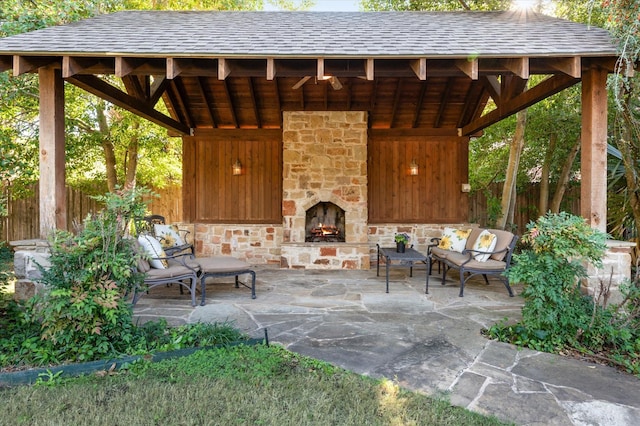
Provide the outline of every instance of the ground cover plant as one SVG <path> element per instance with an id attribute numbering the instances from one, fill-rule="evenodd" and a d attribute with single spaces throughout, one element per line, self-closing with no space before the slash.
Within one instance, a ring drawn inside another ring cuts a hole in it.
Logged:
<path id="1" fill-rule="evenodd" d="M 2 296 L 0 303 L 0 369 L 6 370 L 114 358 L 124 355 L 135 355 L 198 346 L 205 346 L 239 340 L 244 336 L 228 324 L 191 324 L 171 329 L 164 321 L 151 322 L 140 326 L 134 324 L 130 295 L 134 286 L 141 286 L 143 277 L 135 267 L 141 256 L 134 248 L 133 239 L 129 237 L 136 219 L 144 217 L 147 205 L 142 201 L 147 192 L 143 190 L 124 189 L 99 198 L 105 206 L 103 210 L 85 220 L 81 229 L 75 234 L 58 230 L 51 239 L 51 267 L 42 270 L 42 282 L 47 285 L 48 291 L 38 294 L 23 304 Z M 7 281 L 10 276 L 9 272 L 2 272 L 0 279 Z M 9 270 L 9 263 L 5 262 L 3 271 Z"/>
<path id="2" fill-rule="evenodd" d="M 593 295 L 586 295 L 581 290 L 580 280 L 586 277 L 586 264 L 601 266 L 606 246 L 606 234 L 590 227 L 583 218 L 564 213 L 546 215 L 529 224 L 527 233 L 522 238 L 524 246 L 520 253 L 513 255 L 514 263 L 508 273 L 510 282 L 524 284 L 522 295 L 525 301 L 522 312 L 522 320 L 515 324 L 508 324 L 507 320 L 490 328 L 486 333 L 496 339 L 542 351 L 582 357 L 615 366 L 633 374 L 640 375 L 640 290 L 638 280 L 621 284 L 620 289 L 622 296 L 620 304 L 609 303 L 610 283 L 603 279 Z"/>
<path id="3" fill-rule="evenodd" d="M 325 363 L 292 353 L 278 346 L 255 345 L 201 350 L 190 356 L 156 363 L 143 362 L 132 365 L 128 371 L 92 376 L 76 379 L 43 378 L 36 386 L 24 386 L 0 390 L 0 424 L 146 425 L 157 424 L 202 425 L 258 424 L 277 425 L 499 425 L 506 423 L 451 405 L 444 399 L 436 399 L 404 390 L 390 380 L 377 380 L 345 371 Z"/>

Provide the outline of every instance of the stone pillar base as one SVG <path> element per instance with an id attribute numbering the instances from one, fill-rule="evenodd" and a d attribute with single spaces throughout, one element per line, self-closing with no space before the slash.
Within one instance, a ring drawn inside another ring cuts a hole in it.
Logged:
<path id="1" fill-rule="evenodd" d="M 631 279 L 631 254 L 635 246 L 633 242 L 609 240 L 606 245 L 608 246 L 601 268 L 588 267 L 588 278 L 582 281 L 582 289 L 584 293 L 593 296 L 600 305 L 604 302 L 603 289 L 609 288 L 609 294 L 606 304 L 619 304 L 622 300 L 622 296 L 619 289 L 620 284 Z"/>

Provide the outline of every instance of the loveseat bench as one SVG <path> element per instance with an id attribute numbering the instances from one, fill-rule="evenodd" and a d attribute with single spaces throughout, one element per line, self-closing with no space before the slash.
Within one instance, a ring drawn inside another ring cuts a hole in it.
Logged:
<path id="1" fill-rule="evenodd" d="M 438 262 L 442 269 L 442 285 L 444 285 L 447 272 L 452 269 L 458 270 L 460 275 L 460 289 L 459 296 L 463 297 L 465 284 L 472 276 L 483 275 L 485 282 L 489 284 L 488 275 L 497 277 L 505 285 L 510 297 L 515 296 L 504 273 L 509 269 L 513 252 L 519 237 L 508 231 L 475 227 L 450 228 L 445 228 L 442 237 L 432 239 L 428 249 L 428 272 L 426 290 L 428 292 L 429 279 L 434 263 Z"/>

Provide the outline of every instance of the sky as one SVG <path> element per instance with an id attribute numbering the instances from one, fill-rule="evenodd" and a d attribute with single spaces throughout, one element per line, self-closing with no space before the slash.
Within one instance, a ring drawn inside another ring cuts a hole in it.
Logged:
<path id="1" fill-rule="evenodd" d="M 315 0 L 316 5 L 308 10 L 315 11 L 359 11 L 359 0 Z M 265 2 L 264 10 L 273 10 L 273 8 Z"/>

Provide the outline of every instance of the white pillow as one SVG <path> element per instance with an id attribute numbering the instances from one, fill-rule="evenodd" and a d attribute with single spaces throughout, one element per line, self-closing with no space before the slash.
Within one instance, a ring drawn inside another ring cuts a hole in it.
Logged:
<path id="1" fill-rule="evenodd" d="M 176 226 L 174 225 L 168 225 L 154 224 L 154 230 L 156 237 L 161 243 L 162 247 L 168 248 L 169 247 L 174 247 L 184 245 L 185 241 L 181 237 Z"/>
<path id="2" fill-rule="evenodd" d="M 467 240 L 472 230 L 473 229 L 465 229 L 461 230 L 453 228 L 445 227 L 438 248 L 458 252 L 462 252 L 465 248 Z"/>
<path id="3" fill-rule="evenodd" d="M 472 248 L 474 250 L 487 252 L 491 252 L 495 249 L 497 241 L 497 235 L 493 234 L 486 230 L 483 230 L 479 235 L 474 244 Z M 491 254 L 481 254 L 477 253 L 479 254 L 475 254 L 475 259 L 480 262 L 484 262 L 488 260 Z"/>
<path id="4" fill-rule="evenodd" d="M 168 267 L 168 263 L 166 259 L 161 260 L 156 258 L 160 258 L 167 257 L 159 241 L 155 238 L 149 235 L 143 234 L 138 237 L 138 240 L 147 255 L 151 258 L 149 261 L 151 267 L 158 269 L 165 269 Z"/>

